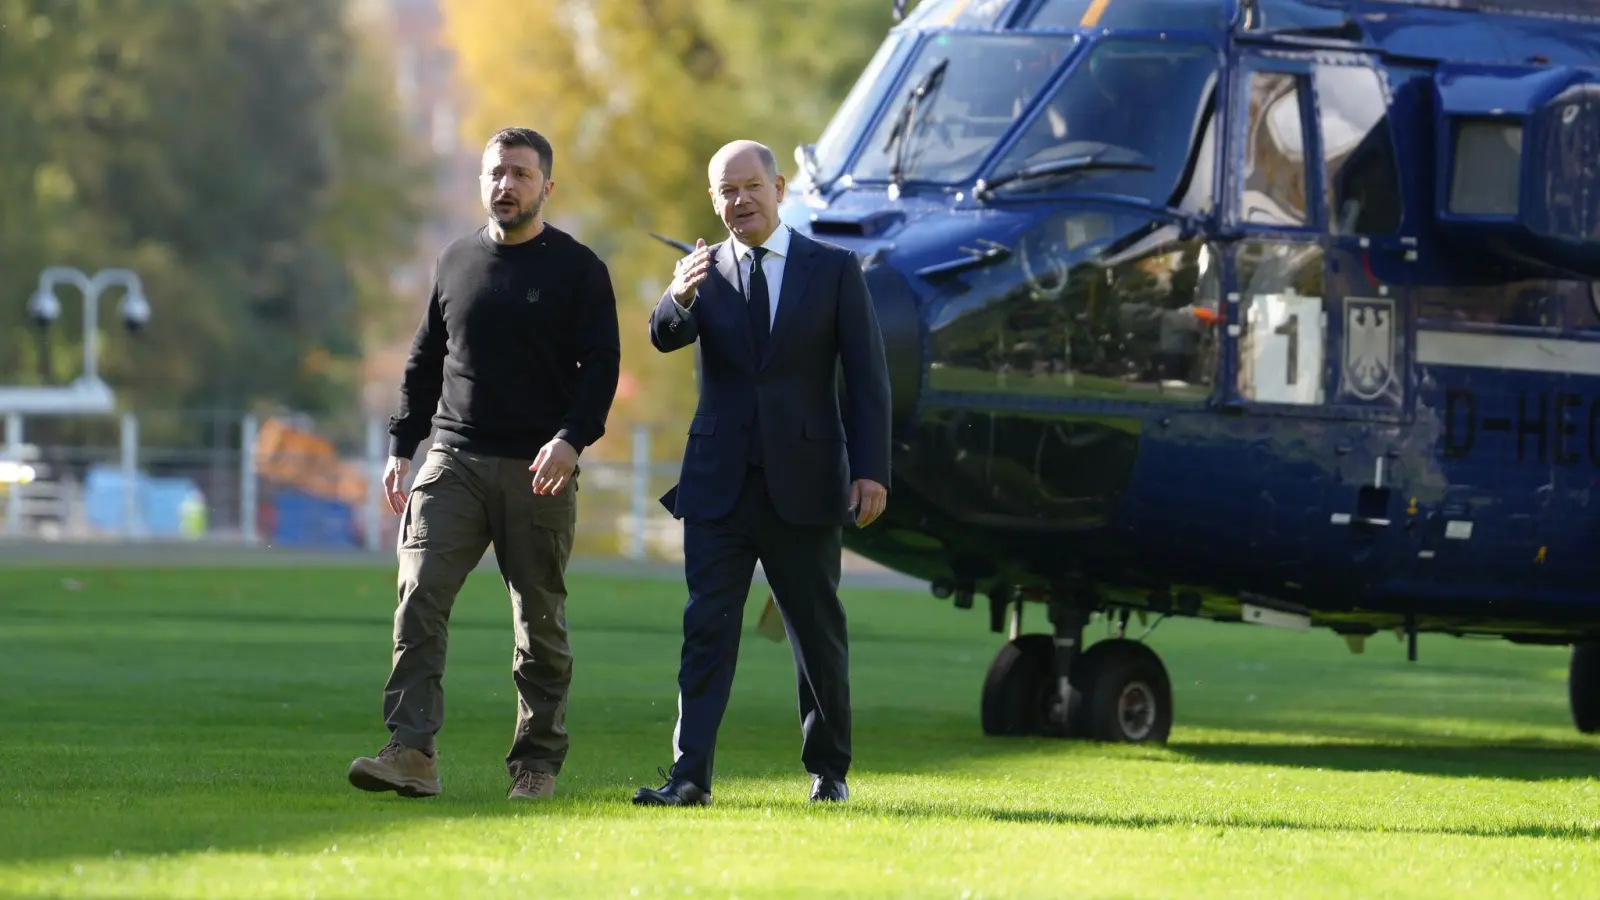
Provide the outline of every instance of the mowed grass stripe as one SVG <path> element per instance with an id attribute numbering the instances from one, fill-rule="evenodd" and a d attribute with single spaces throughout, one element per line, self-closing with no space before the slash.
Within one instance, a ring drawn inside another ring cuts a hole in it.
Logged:
<path id="1" fill-rule="evenodd" d="M 577 665 L 568 723 L 574 746 L 553 803 L 510 805 L 503 763 L 514 714 L 509 604 L 491 572 L 473 574 L 452 617 L 446 727 L 440 736 L 443 796 L 419 802 L 356 792 L 343 779 L 349 760 L 381 746 L 380 693 L 388 663 L 394 576 L 383 569 L 33 570 L 0 574 L 0 854 L 0 892 L 10 896 L 182 897 L 343 896 L 953 896 L 1600 896 L 1598 741 L 1575 733 L 1566 709 L 1565 650 L 1423 636 L 1419 664 L 1406 663 L 1403 644 L 1378 636 L 1359 657 L 1333 637 L 1172 619 L 1150 636 L 1173 677 L 1179 721 L 1167 748 L 984 738 L 977 727 L 978 686 L 998 642 L 981 610 L 960 611 L 918 592 L 850 591 L 856 763 L 850 805 L 822 810 L 805 804 L 791 651 L 745 631 L 734 694 L 719 744 L 715 806 L 707 810 L 637 810 L 626 800 L 669 761 L 683 590 L 672 582 L 573 577 L 569 614 Z"/>

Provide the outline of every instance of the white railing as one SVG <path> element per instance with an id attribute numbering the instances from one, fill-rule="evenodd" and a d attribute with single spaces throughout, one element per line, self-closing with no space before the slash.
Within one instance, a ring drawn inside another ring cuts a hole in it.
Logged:
<path id="1" fill-rule="evenodd" d="M 317 532 L 335 533 L 326 543 L 342 549 L 380 551 L 392 545 L 397 519 L 388 509 L 380 487 L 388 443 L 384 418 L 374 417 L 342 432 L 363 434 L 359 452 L 335 453 L 331 441 L 320 444 L 332 455 L 314 460 L 262 444 L 265 421 L 251 414 L 230 419 L 217 429 L 227 434 L 222 447 L 181 451 L 141 441 L 142 414 L 126 413 L 116 420 L 116 450 L 107 443 L 42 444 L 30 442 L 28 416 L 8 414 L 0 454 L 0 514 L 5 518 L 0 537 L 76 541 L 187 540 L 265 546 L 284 539 L 283 520 L 294 506 L 301 540 L 315 545 Z M 609 547 L 601 553 L 636 560 L 681 559 L 681 527 L 656 500 L 677 475 L 677 460 L 654 460 L 655 432 L 666 426 L 647 423 L 615 430 L 582 463 L 579 536 Z M 320 485 L 313 490 L 282 480 L 286 470 L 298 467 Z M 293 432 L 315 439 L 313 428 Z M 264 474 L 262 458 L 277 468 Z M 626 453 L 606 453 L 621 444 Z M 422 442 L 417 463 L 430 442 Z"/>

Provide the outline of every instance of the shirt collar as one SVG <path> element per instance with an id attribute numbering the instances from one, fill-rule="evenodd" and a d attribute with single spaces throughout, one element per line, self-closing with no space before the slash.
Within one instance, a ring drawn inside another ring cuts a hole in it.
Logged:
<path id="1" fill-rule="evenodd" d="M 788 225 L 780 223 L 779 227 L 769 237 L 762 245 L 773 255 L 782 258 L 786 258 L 789 252 L 790 244 L 790 230 Z M 730 241 L 734 249 L 736 259 L 743 260 L 749 252 L 749 248 L 736 237 L 730 234 Z"/>

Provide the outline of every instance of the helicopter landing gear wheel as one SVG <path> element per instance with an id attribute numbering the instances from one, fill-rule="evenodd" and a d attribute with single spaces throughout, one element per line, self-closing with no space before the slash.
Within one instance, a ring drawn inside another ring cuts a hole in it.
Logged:
<path id="1" fill-rule="evenodd" d="M 1581 733 L 1593 733 L 1600 730 L 1600 641 L 1586 641 L 1574 645 L 1569 668 L 1569 703 L 1575 726 Z"/>
<path id="2" fill-rule="evenodd" d="M 1165 743 L 1172 727 L 1174 715 L 1170 680 L 1158 656 L 1145 644 L 1118 638 L 1103 641 L 1092 646 L 1082 657 L 1084 699 L 1080 713 L 1081 727 L 1089 739 L 1104 742 Z"/>
<path id="3" fill-rule="evenodd" d="M 993 736 L 1041 735 L 1108 742 L 1165 743 L 1174 719 L 1170 679 L 1158 656 L 1144 644 L 1121 638 L 1103 640 L 1085 651 L 1079 652 L 1086 615 L 1069 608 L 1051 612 L 1056 634 L 1021 634 L 1000 648 L 989 670 L 982 691 L 981 718 L 984 733 Z"/>
<path id="4" fill-rule="evenodd" d="M 983 686 L 981 705 L 981 720 L 984 733 L 993 736 L 1016 736 L 1039 735 L 1047 733 L 1053 676 L 1054 645 L 1050 635 L 1027 634 L 1019 636 L 1001 647 L 990 667 Z"/>

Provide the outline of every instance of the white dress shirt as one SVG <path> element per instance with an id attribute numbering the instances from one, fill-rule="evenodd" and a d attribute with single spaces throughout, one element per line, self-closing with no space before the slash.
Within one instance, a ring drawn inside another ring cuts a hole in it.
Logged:
<path id="1" fill-rule="evenodd" d="M 768 251 L 763 258 L 762 263 L 769 294 L 769 330 L 776 316 L 785 263 L 790 247 L 790 227 L 781 223 L 762 245 Z M 749 285 L 753 258 L 750 250 L 736 237 L 730 236 L 729 246 L 733 248 L 739 263 L 740 284 L 736 286 L 748 302 L 749 298 Z"/>

